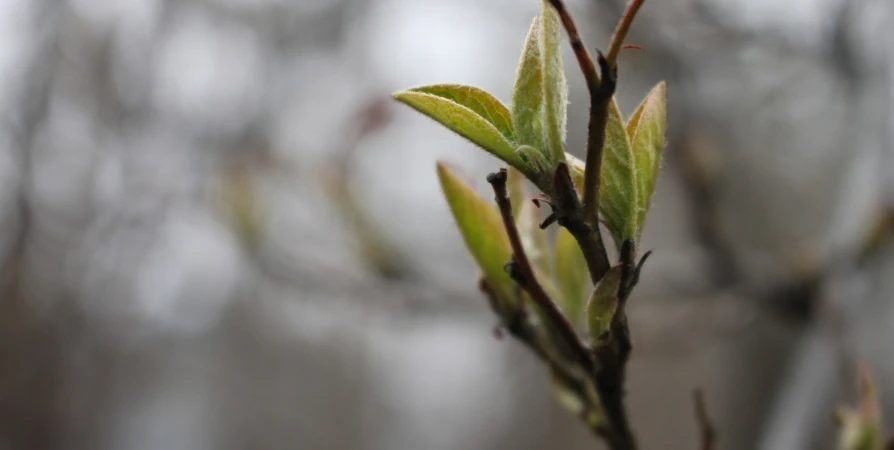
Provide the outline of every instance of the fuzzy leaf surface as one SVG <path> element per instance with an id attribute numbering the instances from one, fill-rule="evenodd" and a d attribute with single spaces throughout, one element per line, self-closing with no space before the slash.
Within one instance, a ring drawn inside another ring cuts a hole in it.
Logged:
<path id="1" fill-rule="evenodd" d="M 436 84 L 413 88 L 408 91 L 426 93 L 454 101 L 458 104 L 467 107 L 489 122 L 503 134 L 510 141 L 514 140 L 514 130 L 510 111 L 501 101 L 487 91 L 477 87 L 458 84 Z"/>
<path id="2" fill-rule="evenodd" d="M 583 313 L 587 298 L 587 289 L 589 285 L 589 273 L 584 256 L 573 235 L 563 227 L 559 227 L 555 247 L 555 279 L 561 294 L 560 305 L 571 323 L 577 328 L 581 325 Z"/>
<path id="3" fill-rule="evenodd" d="M 642 232 L 660 170 L 661 157 L 666 144 L 667 115 L 666 96 L 666 84 L 662 82 L 654 87 L 639 106 L 629 122 L 627 128 L 631 141 L 636 170 L 638 205 L 637 223 L 638 235 Z"/>
<path id="4" fill-rule="evenodd" d="M 599 202 L 599 211 L 607 227 L 618 244 L 627 239 L 631 239 L 635 236 L 637 227 L 637 207 L 638 203 L 637 184 L 634 157 L 627 134 L 624 120 L 614 98 L 609 105 L 606 125 L 602 167 L 600 179 Z"/>
<path id="5" fill-rule="evenodd" d="M 566 132 L 566 125 L 568 97 L 568 87 L 564 73 L 561 50 L 561 41 L 562 25 L 558 14 L 548 1 L 542 0 L 542 20 L 540 46 L 540 54 L 543 70 L 543 121 L 544 149 L 550 160 L 555 163 L 564 159 L 564 144 Z"/>
<path id="6" fill-rule="evenodd" d="M 591 296 L 587 306 L 587 311 L 589 331 L 593 345 L 598 347 L 603 341 L 604 337 L 610 328 L 611 322 L 616 312 L 618 303 L 617 295 L 623 268 L 619 265 L 612 268 L 599 282 L 595 288 Z"/>
<path id="7" fill-rule="evenodd" d="M 507 163 L 521 170 L 524 166 L 520 158 L 516 153 L 512 144 L 506 136 L 493 124 L 473 110 L 447 98 L 423 92 L 410 90 L 397 93 L 392 96 L 397 100 L 413 108 L 438 122 Z"/>
<path id="8" fill-rule="evenodd" d="M 513 125 L 515 130 L 516 144 L 530 146 L 534 148 L 541 148 L 543 144 L 542 121 L 543 97 L 543 72 L 540 51 L 540 18 L 536 16 L 532 23 L 525 42 L 518 66 L 513 91 L 512 108 L 511 112 Z"/>

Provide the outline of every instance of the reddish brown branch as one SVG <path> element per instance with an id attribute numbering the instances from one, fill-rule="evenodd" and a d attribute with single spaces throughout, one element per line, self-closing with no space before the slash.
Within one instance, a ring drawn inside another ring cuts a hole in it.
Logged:
<path id="1" fill-rule="evenodd" d="M 716 431 L 707 412 L 706 403 L 702 389 L 696 389 L 693 394 L 693 400 L 695 408 L 695 414 L 700 430 L 700 450 L 714 450 L 716 443 Z"/>
<path id="2" fill-rule="evenodd" d="M 568 34 L 571 45 L 590 92 L 595 91 L 599 85 L 599 77 L 593 59 L 590 54 L 585 43 L 580 35 L 573 19 L 561 0 L 550 0 L 550 3 L 554 8 L 558 14 L 562 23 Z"/>
<path id="3" fill-rule="evenodd" d="M 616 67 L 617 63 L 617 58 L 624 45 L 624 41 L 632 23 L 640 7 L 644 4 L 645 0 L 631 0 L 628 4 L 620 20 L 612 37 L 608 53 L 606 57 L 611 67 Z"/>

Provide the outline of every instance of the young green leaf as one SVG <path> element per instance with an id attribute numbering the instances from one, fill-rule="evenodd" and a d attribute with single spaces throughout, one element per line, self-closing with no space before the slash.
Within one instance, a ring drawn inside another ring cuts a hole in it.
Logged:
<path id="1" fill-rule="evenodd" d="M 486 120 L 499 130 L 504 137 L 511 141 L 515 139 L 515 135 L 510 111 L 501 101 L 485 90 L 471 86 L 456 84 L 436 84 L 409 89 L 409 91 L 426 93 L 447 99 L 470 109 Z"/>
<path id="2" fill-rule="evenodd" d="M 544 155 L 540 151 L 533 147 L 528 145 L 521 145 L 516 149 L 516 153 L 527 169 L 522 170 L 529 179 L 537 185 L 541 186 L 540 182 L 544 181 L 551 182 L 551 178 L 550 169 L 551 165 Z"/>
<path id="3" fill-rule="evenodd" d="M 627 125 L 627 132 L 632 145 L 636 169 L 637 191 L 638 200 L 637 235 L 641 234 L 659 173 L 661 156 L 666 144 L 666 124 L 667 120 L 666 97 L 666 84 L 662 82 L 653 88 L 636 110 Z"/>
<path id="4" fill-rule="evenodd" d="M 589 276 L 585 258 L 573 235 L 563 227 L 559 227 L 555 248 L 555 278 L 561 294 L 560 299 L 560 305 L 571 323 L 576 327 L 580 326 L 586 299 L 586 295 L 589 284 Z"/>
<path id="5" fill-rule="evenodd" d="M 543 72 L 540 54 L 540 17 L 535 17 L 532 23 L 525 42 L 518 66 L 513 92 L 512 107 L 512 121 L 515 129 L 516 143 L 520 145 L 525 145 L 540 149 L 543 144 L 542 123 L 543 95 L 542 89 L 543 79 Z"/>
<path id="6" fill-rule="evenodd" d="M 569 172 L 576 189 L 581 197 L 583 194 L 583 185 L 585 169 L 585 162 L 576 157 L 570 153 L 566 153 L 565 157 L 569 168 Z"/>
<path id="7" fill-rule="evenodd" d="M 521 207 L 520 212 L 516 219 L 517 225 L 524 249 L 535 270 L 535 272 L 541 282 L 547 281 L 552 273 L 551 265 L 552 265 L 549 241 L 546 232 L 538 226 L 542 220 L 539 209 L 531 202 L 525 202 Z"/>
<path id="8" fill-rule="evenodd" d="M 516 304 L 515 283 L 504 269 L 504 265 L 511 259 L 511 247 L 500 216 L 493 205 L 482 197 L 448 168 L 444 163 L 438 162 L 437 171 L 443 191 L 461 234 L 470 252 L 484 274 L 500 301 L 508 305 Z"/>
<path id="9" fill-rule="evenodd" d="M 599 210 L 606 225 L 618 245 L 624 240 L 635 238 L 637 226 L 637 207 L 638 199 L 636 175 L 634 157 L 626 131 L 624 121 L 616 102 L 614 98 L 609 104 L 607 121 L 606 125 L 602 167 L 600 179 L 599 204 Z"/>
<path id="10" fill-rule="evenodd" d="M 587 308 L 588 322 L 590 337 L 593 345 L 597 347 L 603 344 L 605 337 L 609 331 L 611 322 L 616 312 L 618 301 L 617 295 L 623 266 L 619 265 L 612 268 L 599 282 L 595 288 L 590 298 Z"/>
<path id="11" fill-rule="evenodd" d="M 525 178 L 521 171 L 509 166 L 507 185 L 509 194 L 510 202 L 512 206 L 513 215 L 517 218 L 525 201 Z"/>
<path id="12" fill-rule="evenodd" d="M 525 167 L 508 138 L 493 124 L 473 110 L 450 99 L 427 93 L 409 90 L 392 94 L 395 99 L 402 102 L 433 119 L 509 164 L 523 170 Z"/>
<path id="13" fill-rule="evenodd" d="M 542 0 L 542 20 L 540 46 L 540 56 L 542 61 L 543 75 L 542 90 L 543 94 L 543 128 L 544 140 L 543 144 L 545 152 L 554 163 L 563 160 L 565 155 L 564 144 L 566 129 L 567 102 L 568 88 L 564 73 L 561 52 L 561 41 L 562 25 L 558 13 L 547 1 Z"/>

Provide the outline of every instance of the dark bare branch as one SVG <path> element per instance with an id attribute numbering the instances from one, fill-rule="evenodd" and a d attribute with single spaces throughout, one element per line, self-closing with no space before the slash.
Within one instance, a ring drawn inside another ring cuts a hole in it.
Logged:
<path id="1" fill-rule="evenodd" d="M 697 388 L 693 393 L 693 400 L 695 408 L 695 414 L 700 430 L 700 450 L 714 450 L 716 443 L 716 431 L 707 412 L 706 404 L 703 391 Z"/>

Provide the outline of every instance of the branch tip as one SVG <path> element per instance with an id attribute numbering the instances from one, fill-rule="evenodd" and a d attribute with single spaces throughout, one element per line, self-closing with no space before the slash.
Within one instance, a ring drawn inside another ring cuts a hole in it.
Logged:
<path id="1" fill-rule="evenodd" d="M 695 389 L 693 393 L 693 399 L 695 410 L 695 414 L 700 430 L 700 450 L 713 450 L 716 443 L 716 431 L 707 412 L 705 397 L 702 389 Z"/>

